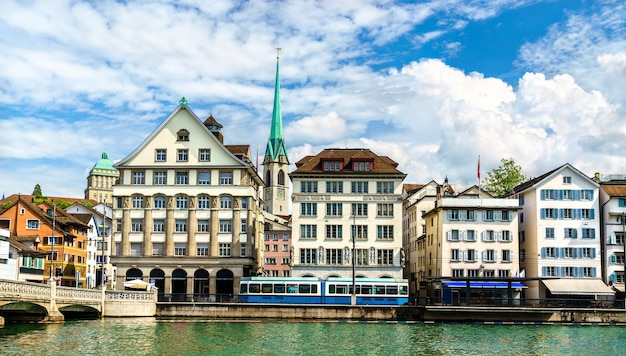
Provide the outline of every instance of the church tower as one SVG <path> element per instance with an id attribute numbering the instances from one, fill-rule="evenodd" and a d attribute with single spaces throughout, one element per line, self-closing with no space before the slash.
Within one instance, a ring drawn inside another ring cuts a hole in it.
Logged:
<path id="1" fill-rule="evenodd" d="M 287 155 L 284 141 L 282 119 L 280 97 L 279 64 L 279 56 L 277 55 L 276 77 L 271 130 L 267 145 L 263 163 L 264 171 L 264 181 L 266 186 L 264 191 L 265 209 L 269 212 L 276 215 L 288 215 L 289 188 L 288 179 L 288 175 L 289 161 Z"/>

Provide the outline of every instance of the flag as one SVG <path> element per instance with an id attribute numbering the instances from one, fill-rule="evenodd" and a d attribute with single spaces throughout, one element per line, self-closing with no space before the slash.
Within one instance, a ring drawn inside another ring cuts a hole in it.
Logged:
<path id="1" fill-rule="evenodd" d="M 479 182 L 481 177 L 480 168 L 480 156 L 478 156 L 478 162 L 477 175 Z"/>

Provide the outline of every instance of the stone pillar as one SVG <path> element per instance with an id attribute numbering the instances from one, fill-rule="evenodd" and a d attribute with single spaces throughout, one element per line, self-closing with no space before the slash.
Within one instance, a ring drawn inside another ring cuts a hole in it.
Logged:
<path id="1" fill-rule="evenodd" d="M 143 242 L 144 248 L 143 255 L 149 257 L 147 256 L 152 256 L 153 252 L 153 246 L 152 242 L 151 237 L 153 230 L 153 226 L 152 209 L 144 209 L 144 237 Z M 151 199 L 150 197 L 147 199 Z"/>
<path id="2" fill-rule="evenodd" d="M 50 298 L 48 310 L 48 314 L 43 320 L 44 322 L 57 323 L 64 323 L 64 317 L 62 313 L 58 309 L 56 303 L 56 281 L 54 278 L 49 280 L 48 284 L 50 287 Z"/>
<path id="3" fill-rule="evenodd" d="M 209 285 L 210 301 L 215 301 L 216 299 L 217 290 L 216 287 L 216 275 L 212 274 L 210 274 L 209 277 Z"/>
<path id="4" fill-rule="evenodd" d="M 174 197 L 167 197 L 166 217 L 165 222 L 165 228 L 166 234 L 165 238 L 164 251 L 165 256 L 174 256 L 174 249 L 173 236 L 175 228 L 174 207 L 175 202 L 174 201 Z"/>
<path id="5" fill-rule="evenodd" d="M 121 256 L 130 256 L 131 252 L 131 246 L 130 242 L 129 237 L 131 226 L 130 212 L 129 203 L 129 197 L 123 197 L 123 207 L 122 228 L 121 251 Z"/>
<path id="6" fill-rule="evenodd" d="M 218 247 L 219 247 L 217 239 L 218 234 L 219 230 L 219 223 L 217 203 L 220 197 L 212 197 L 212 203 L 210 219 L 210 232 L 209 253 L 209 257 L 218 257 L 219 253 L 218 252 Z"/>
<path id="7" fill-rule="evenodd" d="M 241 218 L 240 214 L 241 210 L 240 205 L 241 197 L 234 197 L 233 222 L 232 230 L 231 257 L 240 257 L 240 245 L 241 223 Z"/>
<path id="8" fill-rule="evenodd" d="M 188 232 L 187 237 L 187 256 L 196 256 L 197 252 L 197 246 L 195 238 L 197 230 L 196 202 L 197 197 L 190 197 L 191 207 L 188 211 L 188 224 L 187 228 Z"/>

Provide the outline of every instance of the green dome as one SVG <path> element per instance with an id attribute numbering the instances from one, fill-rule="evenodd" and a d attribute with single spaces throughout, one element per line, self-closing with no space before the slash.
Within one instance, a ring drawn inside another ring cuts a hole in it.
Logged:
<path id="1" fill-rule="evenodd" d="M 107 170 L 117 171 L 114 167 L 114 162 L 108 158 L 108 156 L 107 152 L 103 152 L 101 158 L 96 164 L 93 168 L 94 169 Z"/>

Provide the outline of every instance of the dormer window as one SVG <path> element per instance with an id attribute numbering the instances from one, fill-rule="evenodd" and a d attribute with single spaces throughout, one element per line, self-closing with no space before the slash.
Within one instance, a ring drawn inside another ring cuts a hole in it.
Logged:
<path id="1" fill-rule="evenodd" d="M 189 141 L 189 133 L 187 130 L 183 129 L 182 129 L 178 131 L 177 136 L 177 141 Z"/>
<path id="2" fill-rule="evenodd" d="M 353 167 L 352 167 L 354 171 L 371 171 L 373 166 L 372 162 L 368 161 L 353 161 L 352 163 Z"/>
<path id="3" fill-rule="evenodd" d="M 341 167 L 341 161 L 324 161 L 323 164 L 323 170 L 326 171 L 340 171 Z"/>

